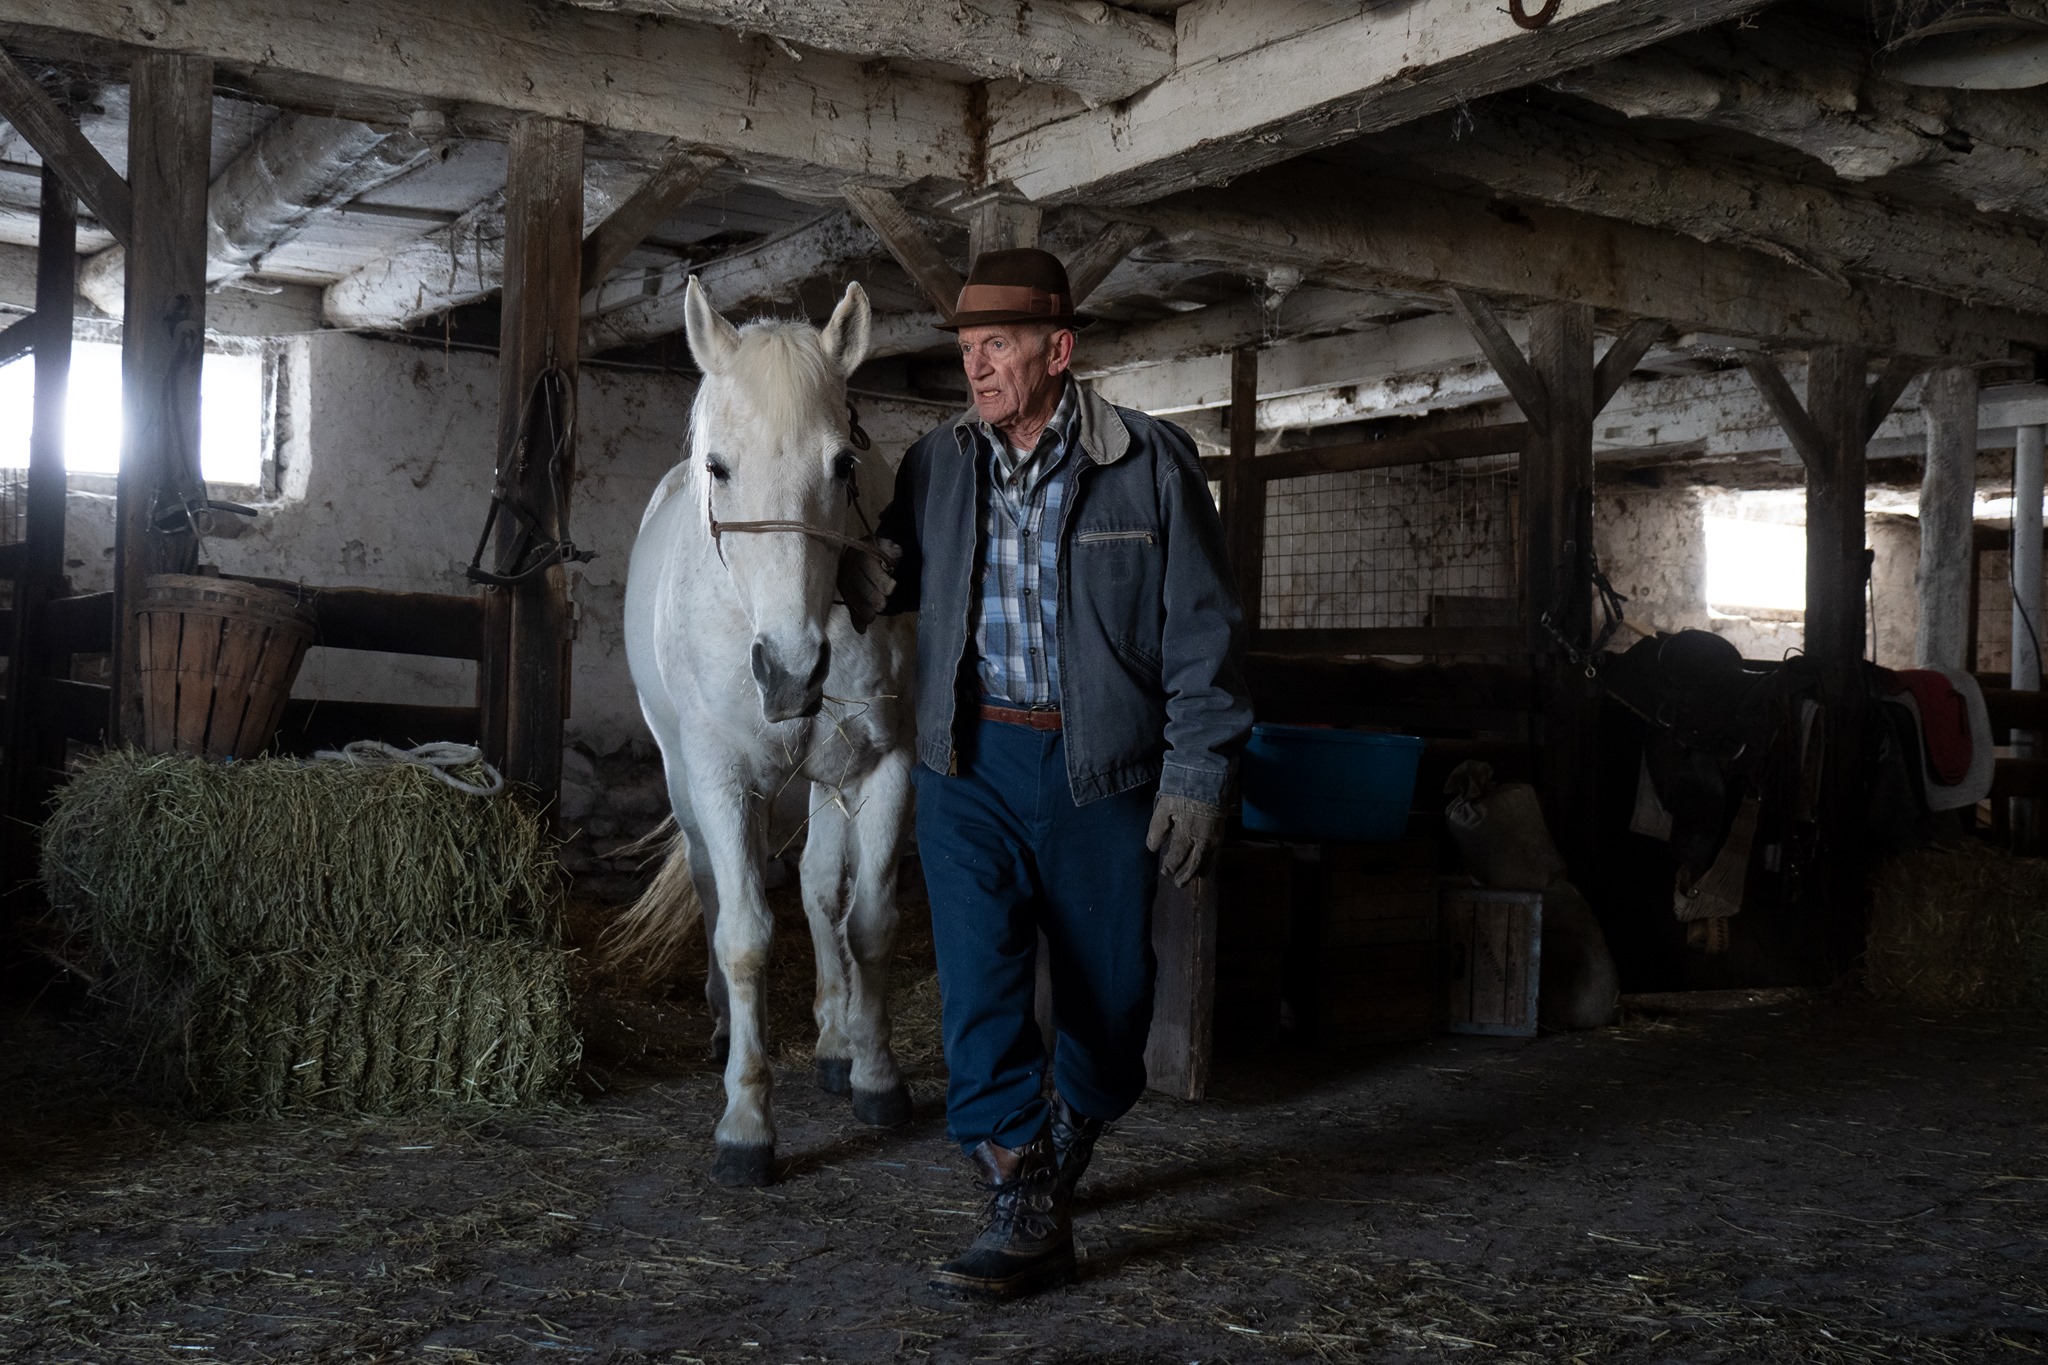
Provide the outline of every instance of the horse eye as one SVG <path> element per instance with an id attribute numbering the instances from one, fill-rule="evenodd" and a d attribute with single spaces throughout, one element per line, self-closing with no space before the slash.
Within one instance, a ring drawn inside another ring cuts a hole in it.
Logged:
<path id="1" fill-rule="evenodd" d="M 843 481 L 852 481 L 859 466 L 858 456 L 852 450 L 841 450 L 836 456 L 833 462 L 833 475 Z"/>
<path id="2" fill-rule="evenodd" d="M 730 471 L 724 463 L 715 457 L 707 456 L 705 462 L 705 466 L 710 475 L 717 481 L 722 483 L 727 481 L 730 476 Z"/>

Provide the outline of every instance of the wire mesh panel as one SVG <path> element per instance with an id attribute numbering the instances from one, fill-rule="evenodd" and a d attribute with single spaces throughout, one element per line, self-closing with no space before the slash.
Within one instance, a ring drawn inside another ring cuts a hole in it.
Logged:
<path id="1" fill-rule="evenodd" d="M 1470 459 L 1279 479 L 1268 483 L 1261 583 L 1261 625 L 1267 629 L 1510 626 L 1519 618 L 1517 458 L 1488 455 Z"/>

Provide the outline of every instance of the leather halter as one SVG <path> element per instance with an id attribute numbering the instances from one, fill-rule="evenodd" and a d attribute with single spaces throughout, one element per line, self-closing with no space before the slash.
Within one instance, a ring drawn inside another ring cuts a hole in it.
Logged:
<path id="1" fill-rule="evenodd" d="M 775 519 L 724 521 L 709 515 L 708 520 L 710 533 L 721 562 L 725 562 L 722 538 L 724 534 L 784 533 L 799 534 L 871 556 L 886 568 L 891 567 L 890 558 L 869 538 L 858 538 L 799 520 Z M 849 400 L 848 409 L 851 445 L 864 452 L 871 447 L 871 440 L 861 426 L 856 407 Z M 867 519 L 860 506 L 858 483 L 849 483 L 848 502 L 866 528 Z M 874 535 L 870 526 L 868 536 Z"/>

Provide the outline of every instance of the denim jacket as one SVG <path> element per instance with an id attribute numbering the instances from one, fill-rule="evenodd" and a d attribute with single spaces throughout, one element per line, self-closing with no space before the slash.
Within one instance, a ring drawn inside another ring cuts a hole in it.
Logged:
<path id="1" fill-rule="evenodd" d="M 1176 426 L 1106 402 L 1082 385 L 1078 440 L 1087 461 L 1078 469 L 1060 526 L 1057 636 L 1066 760 L 1073 799 L 1079 804 L 1153 783 L 1163 792 L 1223 806 L 1253 714 L 1242 677 L 1243 626 L 1216 513 L 1191 440 Z M 974 703 L 976 660 L 971 657 L 983 529 L 969 412 L 912 445 L 898 469 L 894 499 L 881 518 L 880 533 L 904 548 L 888 611 L 918 611 L 917 759 L 941 774 L 953 771 L 960 711 Z"/>

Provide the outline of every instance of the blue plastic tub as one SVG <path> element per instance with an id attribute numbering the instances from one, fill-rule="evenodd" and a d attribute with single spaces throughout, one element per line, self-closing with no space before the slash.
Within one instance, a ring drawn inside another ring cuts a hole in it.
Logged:
<path id="1" fill-rule="evenodd" d="M 1417 737 L 1276 724 L 1255 724 L 1242 760 L 1242 823 L 1249 830 L 1315 840 L 1384 841 L 1405 838 L 1423 740 Z"/>

